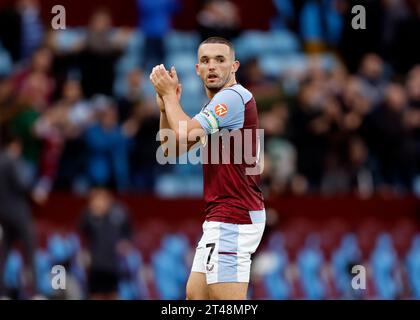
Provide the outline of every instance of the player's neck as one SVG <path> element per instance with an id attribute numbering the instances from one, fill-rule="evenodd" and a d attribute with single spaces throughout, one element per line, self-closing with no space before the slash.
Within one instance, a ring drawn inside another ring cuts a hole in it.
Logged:
<path id="1" fill-rule="evenodd" d="M 211 99 L 220 91 L 224 89 L 232 86 L 237 84 L 237 82 L 235 78 L 232 79 L 226 83 L 223 87 L 218 90 L 211 90 L 207 88 L 206 89 L 206 93 L 208 98 Z"/>

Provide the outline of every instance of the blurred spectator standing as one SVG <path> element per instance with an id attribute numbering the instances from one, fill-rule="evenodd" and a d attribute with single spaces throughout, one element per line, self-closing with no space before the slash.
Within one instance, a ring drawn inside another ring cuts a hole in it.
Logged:
<path id="1" fill-rule="evenodd" d="M 7 8 L 0 13 L 0 41 L 3 45 L 10 53 L 14 62 L 17 62 L 31 57 L 33 52 L 42 44 L 44 33 L 44 28 L 40 13 L 40 1 L 36 0 L 20 0 L 15 1 L 15 5 Z"/>
<path id="2" fill-rule="evenodd" d="M 212 36 L 219 36 L 231 40 L 240 35 L 240 25 L 241 21 L 238 9 L 234 3 L 228 0 L 206 0 L 197 16 L 198 28 L 201 40 L 202 41 Z"/>
<path id="3" fill-rule="evenodd" d="M 400 1 L 391 1 L 386 1 L 388 9 L 389 15 L 393 12 L 394 15 L 399 15 L 394 20 L 395 29 L 392 44 L 391 46 L 386 47 L 392 64 L 399 74 L 408 72 L 413 65 L 420 63 L 420 43 L 417 41 L 413 41 L 413 35 L 419 34 L 420 30 L 420 3 L 414 0 Z M 405 11 L 406 8 L 408 12 Z"/>
<path id="4" fill-rule="evenodd" d="M 21 17 L 22 38 L 21 39 L 21 58 L 25 59 L 31 56 L 33 52 L 37 49 L 42 42 L 44 37 L 44 29 L 40 14 L 40 0 L 20 0 L 18 3 L 18 9 L 20 13 Z"/>
<path id="5" fill-rule="evenodd" d="M 142 67 L 147 73 L 151 72 L 152 67 L 165 61 L 164 37 L 172 30 L 171 20 L 173 15 L 179 10 L 180 6 L 177 0 L 136 0 L 139 21 L 138 26 L 139 30 L 144 34 L 145 38 Z"/>
<path id="6" fill-rule="evenodd" d="M 83 238 L 87 242 L 89 258 L 88 277 L 89 297 L 92 299 L 116 299 L 117 295 L 119 276 L 119 256 L 124 254 L 130 249 L 131 245 L 130 239 L 131 235 L 131 231 L 129 219 L 126 211 L 113 197 L 107 189 L 99 188 L 93 188 L 89 196 L 89 202 L 87 207 L 81 217 L 80 231 Z"/>
<path id="7" fill-rule="evenodd" d="M 113 100 L 108 97 L 99 95 L 94 97 L 93 108 L 95 108 L 96 119 L 84 133 L 84 138 L 87 150 L 87 174 L 91 185 L 112 186 L 120 191 L 128 190 L 129 186 L 128 137 L 124 134 L 126 133 L 118 123 L 117 109 Z"/>
<path id="8" fill-rule="evenodd" d="M 36 287 L 35 252 L 36 244 L 29 200 L 31 192 L 30 184 L 22 174 L 22 165 L 20 157 L 22 152 L 22 146 L 19 140 L 6 131 L 1 136 L 2 149 L 0 151 L 0 224 L 1 228 L 0 265 L 0 297 L 6 294 L 3 277 L 6 260 L 11 251 L 16 243 L 21 242 L 29 272 L 24 274 L 24 281 L 29 291 L 25 292 L 30 296 L 36 293 L 37 289 Z M 37 201 L 44 201 L 40 197 Z"/>
<path id="9" fill-rule="evenodd" d="M 53 186 L 72 188 L 84 170 L 85 156 L 85 151 L 82 136 L 85 129 L 90 125 L 94 118 L 94 112 L 86 100 L 84 100 L 81 85 L 79 80 L 70 78 L 64 84 L 61 98 L 47 111 L 37 120 L 34 126 L 34 132 L 43 142 L 39 174 L 40 175 L 39 186 L 44 192 L 49 193 Z M 55 184 L 57 178 L 57 184 Z"/>
<path id="10" fill-rule="evenodd" d="M 127 44 L 129 33 L 125 30 L 113 30 L 112 25 L 112 17 L 110 12 L 106 9 L 98 9 L 93 14 L 90 19 L 85 41 L 83 45 L 80 58 L 81 62 L 82 85 L 83 91 L 88 98 L 95 94 L 100 93 L 107 95 L 111 95 L 113 91 L 114 73 L 114 65 L 117 59 L 120 55 Z"/>

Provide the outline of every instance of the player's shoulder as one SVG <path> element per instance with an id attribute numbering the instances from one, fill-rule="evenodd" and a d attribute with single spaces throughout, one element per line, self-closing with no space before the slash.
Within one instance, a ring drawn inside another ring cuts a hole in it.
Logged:
<path id="1" fill-rule="evenodd" d="M 220 97 L 229 98 L 227 97 L 236 98 L 240 98 L 242 102 L 244 105 L 249 101 L 251 100 L 253 96 L 251 92 L 241 85 L 239 84 L 235 84 L 235 85 L 225 88 L 218 92 L 215 96 L 215 97 L 222 98 Z"/>

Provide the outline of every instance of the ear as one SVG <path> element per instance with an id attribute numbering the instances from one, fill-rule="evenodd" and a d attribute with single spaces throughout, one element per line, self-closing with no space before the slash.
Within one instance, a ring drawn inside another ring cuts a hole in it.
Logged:
<path id="1" fill-rule="evenodd" d="M 232 66 L 232 72 L 235 73 L 236 73 L 240 66 L 240 62 L 237 60 L 235 60 Z"/>
<path id="2" fill-rule="evenodd" d="M 195 64 L 195 67 L 196 73 L 199 77 L 199 64 Z"/>

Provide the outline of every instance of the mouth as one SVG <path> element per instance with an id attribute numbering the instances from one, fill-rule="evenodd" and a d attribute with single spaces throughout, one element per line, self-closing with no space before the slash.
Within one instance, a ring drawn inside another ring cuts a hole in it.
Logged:
<path id="1" fill-rule="evenodd" d="M 218 79 L 218 76 L 215 74 L 210 74 L 207 76 L 207 80 L 212 81 Z"/>

